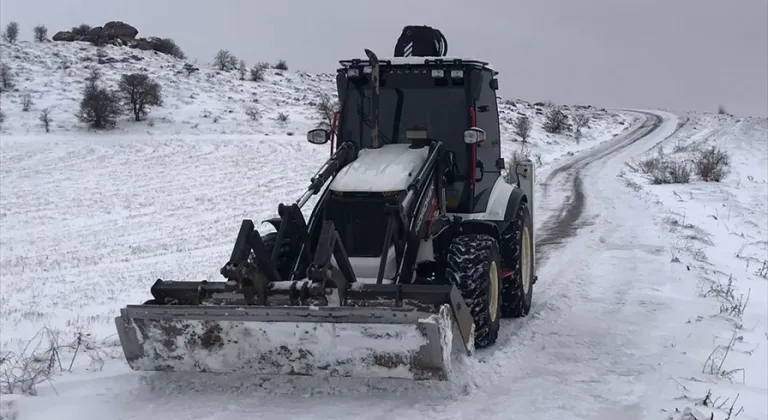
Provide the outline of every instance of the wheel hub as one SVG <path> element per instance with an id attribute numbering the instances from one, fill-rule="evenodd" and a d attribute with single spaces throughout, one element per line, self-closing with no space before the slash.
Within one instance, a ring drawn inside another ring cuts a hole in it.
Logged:
<path id="1" fill-rule="evenodd" d="M 498 315 L 499 297 L 499 283 L 498 268 L 495 261 L 490 264 L 489 282 L 490 294 L 489 304 L 490 318 L 491 322 L 495 322 Z"/>
<path id="2" fill-rule="evenodd" d="M 531 244 L 531 236 L 528 227 L 524 227 L 522 234 L 521 259 L 520 263 L 521 269 L 521 278 L 523 289 L 526 294 L 529 292 L 531 285 Z"/>

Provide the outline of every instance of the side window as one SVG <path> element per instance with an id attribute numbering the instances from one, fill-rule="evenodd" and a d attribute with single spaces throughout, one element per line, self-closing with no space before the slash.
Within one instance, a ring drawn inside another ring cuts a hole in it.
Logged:
<path id="1" fill-rule="evenodd" d="M 480 98 L 476 102 L 476 111 L 477 125 L 486 132 L 486 141 L 478 147 L 478 159 L 485 163 L 485 172 L 492 172 L 498 171 L 494 166 L 495 159 L 500 155 L 500 131 L 498 123 L 498 110 L 495 90 L 491 89 L 490 84 L 492 77 L 489 71 L 482 71 L 483 78 Z"/>

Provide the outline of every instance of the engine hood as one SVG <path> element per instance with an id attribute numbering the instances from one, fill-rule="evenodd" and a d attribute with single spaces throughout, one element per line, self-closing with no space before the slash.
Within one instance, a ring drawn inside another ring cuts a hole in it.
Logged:
<path id="1" fill-rule="evenodd" d="M 428 146 L 417 149 L 411 149 L 409 144 L 389 144 L 377 149 L 364 149 L 360 151 L 356 160 L 342 169 L 329 186 L 332 191 L 345 192 L 383 192 L 404 190 L 411 181 L 427 158 L 429 151 Z"/>

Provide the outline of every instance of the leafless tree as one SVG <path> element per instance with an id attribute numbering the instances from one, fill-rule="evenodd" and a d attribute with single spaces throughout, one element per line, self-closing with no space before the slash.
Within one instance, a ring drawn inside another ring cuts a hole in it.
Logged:
<path id="1" fill-rule="evenodd" d="M 554 134 L 559 134 L 565 131 L 568 127 L 568 117 L 559 107 L 554 107 L 549 110 L 546 116 L 545 121 L 543 125 L 543 129 L 549 133 Z"/>
<path id="2" fill-rule="evenodd" d="M 238 65 L 238 59 L 227 50 L 225 49 L 220 49 L 217 53 L 214 58 L 214 66 L 218 69 L 222 71 L 228 71 L 236 69 Z"/>
<path id="3" fill-rule="evenodd" d="M 521 138 L 523 142 L 526 142 L 529 137 L 532 130 L 532 123 L 531 119 L 527 116 L 520 116 L 515 120 L 514 125 L 514 132 Z"/>
<path id="4" fill-rule="evenodd" d="M 19 32 L 20 31 L 18 22 L 13 21 L 7 24 L 5 33 L 3 34 L 3 38 L 8 42 L 12 44 L 16 42 L 18 38 Z"/>
<path id="5" fill-rule="evenodd" d="M 245 80 L 245 76 L 247 72 L 247 68 L 246 64 L 244 60 L 240 60 L 239 62 L 238 71 L 240 78 L 240 80 Z"/>
<path id="6" fill-rule="evenodd" d="M 252 81 L 259 82 L 263 81 L 265 76 L 265 70 L 262 66 L 257 66 L 250 69 L 250 77 Z"/>
<path id="7" fill-rule="evenodd" d="M 52 121 L 50 117 L 50 112 L 49 108 L 46 108 L 42 110 L 40 114 L 39 119 L 45 129 L 46 133 L 50 133 L 50 124 Z"/>
<path id="8" fill-rule="evenodd" d="M 274 66 L 274 68 L 278 70 L 282 70 L 284 71 L 288 70 L 288 66 L 286 62 L 287 61 L 280 59 Z"/>
<path id="9" fill-rule="evenodd" d="M 90 25 L 83 23 L 71 29 L 71 33 L 76 36 L 84 36 L 88 35 L 91 30 L 92 29 Z"/>
<path id="10" fill-rule="evenodd" d="M 245 115 L 246 114 L 251 120 L 255 120 L 254 121 L 258 119 L 260 115 L 260 113 L 257 107 L 253 105 L 249 105 L 244 108 Z"/>
<path id="11" fill-rule="evenodd" d="M 0 91 L 4 91 L 10 89 L 14 87 L 14 80 L 10 67 L 7 63 L 0 63 Z"/>
<path id="12" fill-rule="evenodd" d="M 162 90 L 159 84 L 144 73 L 132 73 L 123 75 L 118 85 L 118 89 L 121 100 L 126 108 L 132 112 L 136 121 L 140 121 L 147 115 L 149 107 L 162 105 Z"/>
<path id="13" fill-rule="evenodd" d="M 25 93 L 22 97 L 22 112 L 26 112 L 30 111 L 32 104 L 33 106 L 33 101 L 30 94 L 29 93 Z"/>
<path id="14" fill-rule="evenodd" d="M 321 119 L 319 126 L 319 128 L 324 128 L 330 130 L 332 123 L 334 114 L 338 111 L 339 107 L 339 102 L 332 100 L 328 95 L 322 95 L 319 102 L 316 106 L 316 109 Z"/>
<path id="15" fill-rule="evenodd" d="M 576 135 L 579 136 L 581 135 L 581 129 L 588 127 L 590 120 L 590 116 L 583 112 L 579 112 L 573 116 Z"/>
<path id="16" fill-rule="evenodd" d="M 34 27 L 34 37 L 37 42 L 43 42 L 47 40 L 48 29 L 43 25 L 39 25 Z"/>

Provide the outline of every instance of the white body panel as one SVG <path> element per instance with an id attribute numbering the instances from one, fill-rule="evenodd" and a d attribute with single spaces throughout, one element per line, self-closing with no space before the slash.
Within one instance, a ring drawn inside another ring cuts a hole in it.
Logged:
<path id="1" fill-rule="evenodd" d="M 510 195 L 516 187 L 506 183 L 503 177 L 499 177 L 495 183 L 489 198 L 485 212 L 479 213 L 451 213 L 451 215 L 456 215 L 461 217 L 464 219 L 481 220 L 494 221 L 503 221 L 504 219 L 507 206 Z"/>
<path id="2" fill-rule="evenodd" d="M 465 219 L 479 220 L 498 221 L 504 220 L 507 205 L 509 197 L 512 192 L 518 186 L 507 184 L 503 177 L 499 177 L 493 187 L 485 212 L 479 213 L 463 214 L 454 214 Z M 515 169 L 520 185 L 519 187 L 526 196 L 528 200 L 528 205 L 532 222 L 534 214 L 534 197 L 533 190 L 535 183 L 535 174 L 533 162 L 528 160 L 519 163 Z"/>
<path id="3" fill-rule="evenodd" d="M 364 149 L 360 151 L 357 159 L 342 169 L 328 187 L 333 191 L 344 192 L 383 192 L 404 190 L 411 181 L 427 158 L 429 151 L 427 147 L 416 149 L 411 149 L 409 144 L 389 144 L 377 149 Z"/>
<path id="4" fill-rule="evenodd" d="M 380 257 L 348 257 L 357 280 L 363 283 L 370 283 L 375 284 L 378 276 L 378 272 L 381 259 Z M 397 264 L 394 245 L 389 248 L 388 257 L 385 264 L 385 269 L 382 283 L 387 284 L 391 283 L 397 273 Z M 330 260 L 334 267 L 339 267 L 336 260 L 333 255 Z"/>

